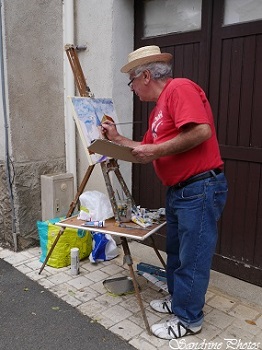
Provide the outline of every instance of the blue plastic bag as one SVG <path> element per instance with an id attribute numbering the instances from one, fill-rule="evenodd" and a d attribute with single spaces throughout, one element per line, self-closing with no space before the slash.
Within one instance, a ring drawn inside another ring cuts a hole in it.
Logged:
<path id="1" fill-rule="evenodd" d="M 118 256 L 118 249 L 115 241 L 111 236 L 111 235 L 98 232 L 91 232 L 92 236 L 92 244 L 93 246 L 91 254 L 89 255 L 89 259 L 91 263 L 95 263 L 101 261 L 105 261 L 110 260 Z"/>

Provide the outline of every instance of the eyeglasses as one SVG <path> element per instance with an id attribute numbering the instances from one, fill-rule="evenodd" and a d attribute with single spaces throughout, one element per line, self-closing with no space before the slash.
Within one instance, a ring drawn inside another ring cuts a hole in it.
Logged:
<path id="1" fill-rule="evenodd" d="M 129 82 L 127 85 L 130 87 L 136 77 L 133 77 Z"/>
<path id="2" fill-rule="evenodd" d="M 130 87 L 134 80 L 140 76 L 142 72 L 138 74 L 131 79 L 127 85 Z"/>

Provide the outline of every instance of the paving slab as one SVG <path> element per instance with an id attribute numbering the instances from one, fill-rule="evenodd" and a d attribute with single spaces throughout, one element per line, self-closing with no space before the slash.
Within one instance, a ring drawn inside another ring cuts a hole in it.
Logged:
<path id="1" fill-rule="evenodd" d="M 11 331 L 4 334 L 0 326 L 0 349 L 14 350 L 57 349 L 133 349 L 145 350 L 190 349 L 249 349 L 262 349 L 262 288 L 219 273 L 211 270 L 211 277 L 204 308 L 205 317 L 202 332 L 195 336 L 189 336 L 175 343 L 160 339 L 148 334 L 145 330 L 143 319 L 135 294 L 119 296 L 111 296 L 104 287 L 103 280 L 114 277 L 129 276 L 129 267 L 123 263 L 123 252 L 119 246 L 119 256 L 113 260 L 93 264 L 87 259 L 80 261 L 80 275 L 72 276 L 68 267 L 57 269 L 47 266 L 39 276 L 40 262 L 40 248 L 36 247 L 22 252 L 16 253 L 0 248 L 0 258 L 8 262 L 13 275 L 15 270 L 26 277 L 27 286 L 32 282 L 31 288 L 21 291 L 23 287 L 15 285 L 10 285 L 12 296 L 17 299 L 19 295 L 30 297 L 27 301 L 29 310 L 26 315 L 31 323 L 27 324 L 24 318 L 23 299 L 7 312 L 19 320 L 12 323 L 13 319 L 7 321 L 15 334 L 17 328 L 21 332 L 21 324 L 26 325 L 21 336 L 23 346 L 28 343 L 29 347 L 16 347 L 16 343 L 12 344 L 6 340 L 10 339 Z M 150 308 L 149 304 L 152 299 L 163 297 L 167 294 L 141 276 L 137 276 L 147 317 L 150 325 L 163 321 L 169 317 L 158 313 Z M 152 248 L 135 241 L 130 241 L 129 245 L 135 269 L 137 264 L 142 262 L 158 266 L 162 266 Z M 58 341 L 54 336 L 56 327 L 60 328 L 60 322 L 63 327 Z M 32 309 L 36 297 L 42 299 L 36 310 Z M 48 305 L 48 314 L 43 313 L 41 307 Z M 51 334 L 48 345 L 43 343 L 49 333 Z M 37 342 L 40 335 L 39 347 L 34 348 L 32 344 Z M 52 303 L 46 304 L 45 297 L 50 300 L 52 294 Z M 3 333 L 5 342 L 3 348 L 1 342 Z M 101 342 L 97 343 L 96 337 L 100 337 Z M 27 326 L 31 327 L 33 331 L 27 330 Z M 165 253 L 161 253 L 162 257 L 166 258 Z"/>

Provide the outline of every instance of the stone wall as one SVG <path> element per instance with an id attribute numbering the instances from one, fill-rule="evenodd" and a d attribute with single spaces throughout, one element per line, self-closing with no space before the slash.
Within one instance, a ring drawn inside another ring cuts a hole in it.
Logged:
<path id="1" fill-rule="evenodd" d="M 18 164 L 14 166 L 14 176 L 13 189 L 15 208 L 14 218 L 15 222 L 15 229 L 17 236 L 17 246 L 18 250 L 22 250 L 32 246 L 39 245 L 39 241 L 36 224 L 37 220 L 41 220 L 41 175 L 46 174 L 62 173 L 65 172 L 65 162 L 64 158 L 59 160 L 53 161 L 34 162 L 25 164 Z M 0 244 L 14 249 L 15 248 L 13 235 L 12 217 L 12 213 L 5 172 L 3 164 L 0 168 L 0 175 L 2 180 L 0 186 Z"/>
<path id="2" fill-rule="evenodd" d="M 0 163 L 0 245 L 6 247 L 12 247 L 13 245 L 12 230 L 12 214 L 10 201 L 10 197 L 8 191 L 8 186 L 5 167 L 3 163 Z"/>

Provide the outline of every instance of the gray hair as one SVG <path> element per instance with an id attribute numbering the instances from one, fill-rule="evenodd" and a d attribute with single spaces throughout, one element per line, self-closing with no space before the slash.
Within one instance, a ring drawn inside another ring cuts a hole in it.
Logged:
<path id="1" fill-rule="evenodd" d="M 170 63 L 160 62 L 153 62 L 148 64 L 142 65 L 134 69 L 132 73 L 136 74 L 135 75 L 135 76 L 141 74 L 143 71 L 148 70 L 150 71 L 152 79 L 156 80 L 163 79 L 170 77 L 172 77 L 172 67 Z"/>

